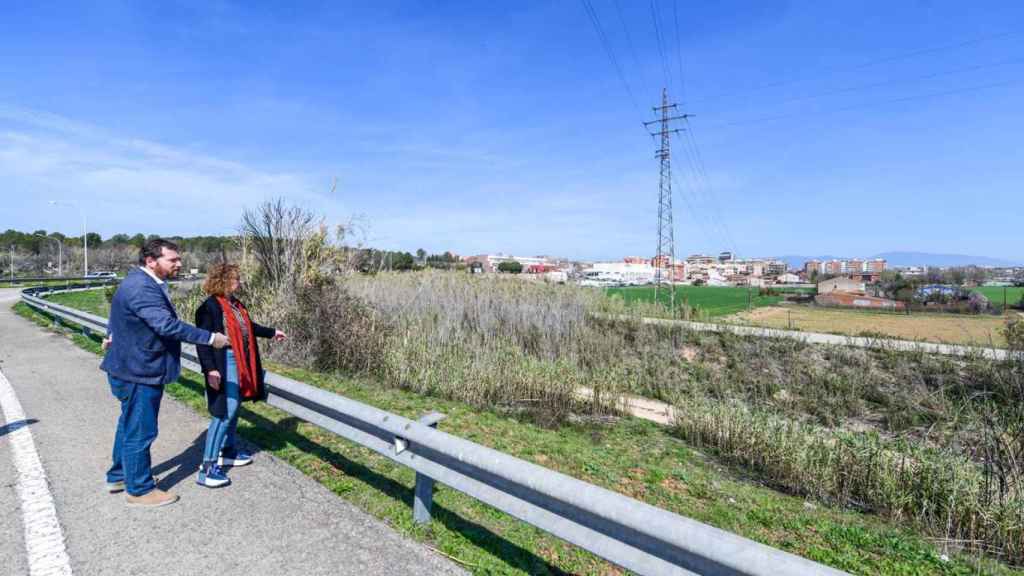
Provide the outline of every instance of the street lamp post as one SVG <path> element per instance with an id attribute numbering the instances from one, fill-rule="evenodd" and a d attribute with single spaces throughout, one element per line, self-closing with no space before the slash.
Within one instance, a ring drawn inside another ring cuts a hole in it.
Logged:
<path id="1" fill-rule="evenodd" d="M 85 212 L 76 205 L 68 202 L 60 202 L 50 199 L 49 204 L 56 206 L 67 206 L 78 209 L 82 218 L 83 234 L 83 241 L 84 255 L 83 259 L 84 265 L 83 276 L 88 276 L 88 247 L 87 222 Z"/>
<path id="2" fill-rule="evenodd" d="M 59 238 L 53 238 L 49 236 L 42 234 L 34 234 L 37 236 L 57 242 L 58 246 L 58 277 L 62 276 L 62 243 Z"/>

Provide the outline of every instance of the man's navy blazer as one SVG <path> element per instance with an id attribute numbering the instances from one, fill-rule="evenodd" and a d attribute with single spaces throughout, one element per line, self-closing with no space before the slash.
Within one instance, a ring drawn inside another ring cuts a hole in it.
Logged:
<path id="1" fill-rule="evenodd" d="M 124 381 L 150 385 L 164 385 L 177 379 L 180 373 L 181 341 L 207 345 L 212 337 L 210 332 L 180 321 L 166 291 L 148 274 L 139 268 L 133 268 L 119 286 L 112 300 L 107 332 L 113 339 L 100 368 L 112 376 Z"/>

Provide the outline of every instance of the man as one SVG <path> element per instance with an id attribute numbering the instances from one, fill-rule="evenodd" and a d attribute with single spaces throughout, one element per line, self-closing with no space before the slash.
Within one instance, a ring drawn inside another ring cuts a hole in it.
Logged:
<path id="1" fill-rule="evenodd" d="M 179 320 L 168 294 L 166 281 L 176 275 L 182 265 L 177 246 L 169 241 L 157 238 L 147 241 L 140 250 L 138 268 L 132 270 L 120 285 L 113 298 L 108 326 L 109 339 L 103 344 L 109 347 L 100 368 L 107 373 L 112 393 L 121 403 L 121 412 L 117 425 L 112 456 L 113 463 L 106 476 L 108 492 L 127 491 L 126 501 L 129 506 L 156 507 L 174 503 L 179 497 L 156 488 L 151 469 L 150 448 L 158 433 L 157 420 L 164 385 L 177 379 L 180 373 L 181 341 L 209 345 L 220 349 L 228 344 L 228 338 L 222 334 L 200 329 Z"/>

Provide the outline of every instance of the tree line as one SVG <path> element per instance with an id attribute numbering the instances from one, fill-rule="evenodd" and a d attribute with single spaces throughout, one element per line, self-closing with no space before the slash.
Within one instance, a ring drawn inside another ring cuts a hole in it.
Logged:
<path id="1" fill-rule="evenodd" d="M 23 277 L 56 274 L 59 265 L 63 275 L 77 275 L 83 273 L 83 236 L 69 236 L 61 233 L 42 230 L 27 232 L 9 229 L 0 234 L 0 271 L 4 277 L 10 272 L 12 264 L 11 255 L 13 246 L 13 266 L 15 275 Z M 459 270 L 466 266 L 452 252 L 428 253 L 422 248 L 415 252 L 383 250 L 365 247 L 341 247 L 354 269 L 364 273 L 417 270 L 427 268 Z M 105 238 L 92 231 L 88 234 L 89 270 L 123 272 L 135 263 L 138 250 L 148 240 L 158 235 L 137 233 L 133 235 L 121 233 Z M 179 245 L 185 270 L 196 269 L 204 272 L 207 266 L 223 259 L 240 260 L 246 248 L 238 236 L 163 236 Z M 253 251 L 258 247 L 249 244 L 248 250 Z"/>

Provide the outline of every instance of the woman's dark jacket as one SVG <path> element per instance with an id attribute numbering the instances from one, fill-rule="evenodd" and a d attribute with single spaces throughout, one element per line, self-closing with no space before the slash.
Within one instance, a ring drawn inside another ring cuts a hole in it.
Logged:
<path id="1" fill-rule="evenodd" d="M 196 326 L 212 332 L 227 334 L 224 323 L 223 311 L 216 297 L 210 296 L 200 305 L 195 314 L 195 322 Z M 222 382 L 227 378 L 226 362 L 227 358 L 227 348 L 216 349 L 208 345 L 195 345 L 204 376 L 215 369 L 220 373 Z M 256 396 L 246 400 L 265 400 L 267 396 L 257 337 L 272 338 L 277 331 L 273 328 L 263 326 L 253 321 L 253 334 L 248 338 L 250 346 L 255 346 L 257 389 Z M 223 384 L 218 391 L 206 384 L 206 393 L 209 412 L 213 417 L 226 418 L 226 397 L 223 393 Z M 235 350 L 236 361 L 241 362 L 243 357 L 247 357 L 248 351 Z"/>

